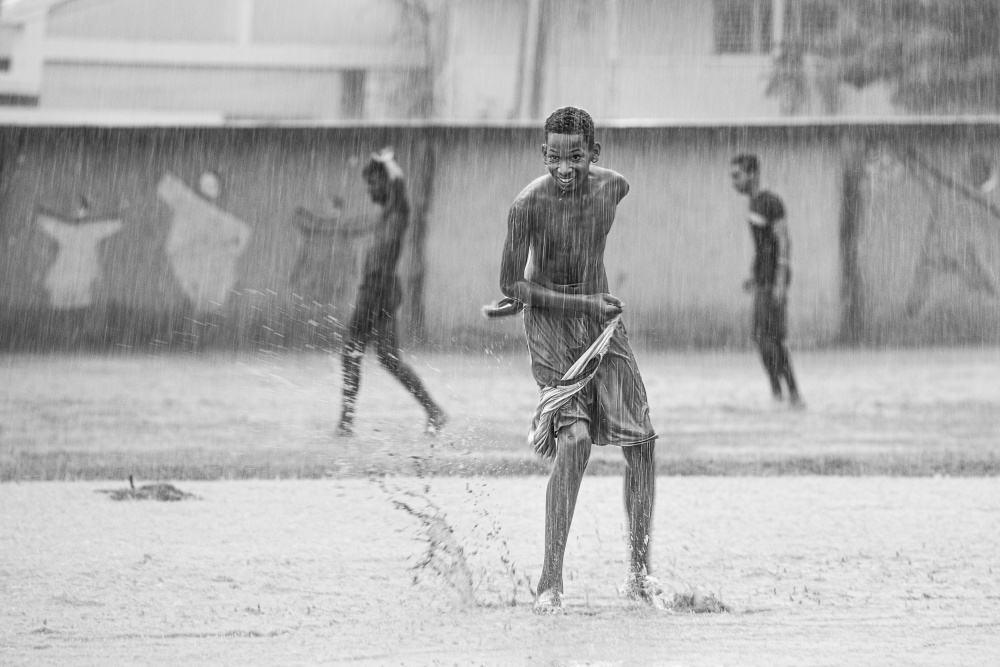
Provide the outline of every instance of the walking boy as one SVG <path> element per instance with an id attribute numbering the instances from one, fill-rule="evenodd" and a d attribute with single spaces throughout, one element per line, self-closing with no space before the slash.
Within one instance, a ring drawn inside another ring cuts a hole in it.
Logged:
<path id="1" fill-rule="evenodd" d="M 734 189 L 749 198 L 748 220 L 755 247 L 755 253 L 751 276 L 744 284 L 744 289 L 754 294 L 752 325 L 752 336 L 759 349 L 770 383 L 774 399 L 781 401 L 783 396 L 781 381 L 785 381 L 790 405 L 797 408 L 803 406 L 792 369 L 789 351 L 786 344 L 786 322 L 787 290 L 790 283 L 789 255 L 790 251 L 789 236 L 783 203 L 778 196 L 760 187 L 760 170 L 757 155 L 741 154 L 732 159 L 731 177 Z"/>
<path id="2" fill-rule="evenodd" d="M 591 165 L 599 159 L 600 145 L 594 141 L 594 124 L 588 112 L 572 106 L 555 110 L 545 122 L 545 143 L 541 149 L 548 174 L 533 181 L 518 196 L 510 209 L 499 284 L 508 302 L 523 304 L 525 329 L 533 375 L 540 388 L 553 387 L 600 335 L 608 322 L 622 312 L 623 304 L 610 293 L 603 258 L 607 235 L 614 221 L 617 205 L 630 189 L 625 178 L 613 171 Z M 631 599 L 661 606 L 662 587 L 649 573 L 649 543 L 655 488 L 654 439 L 645 391 L 623 326 L 618 322 L 594 378 L 559 409 L 550 424 L 555 459 L 546 494 L 545 556 L 534 608 L 537 613 L 563 612 L 563 559 L 578 493 L 593 444 L 621 446 L 626 462 L 624 497 L 629 526 L 630 570 L 621 594 Z"/>
<path id="3" fill-rule="evenodd" d="M 363 272 L 342 352 L 343 380 L 343 406 L 337 434 L 344 436 L 352 436 L 356 402 L 360 381 L 361 362 L 368 343 L 375 342 L 378 360 L 419 402 L 428 414 L 426 432 L 436 434 L 446 423 L 446 415 L 433 400 L 412 368 L 403 361 L 399 350 L 395 316 L 402 299 L 401 287 L 396 271 L 409 218 L 409 208 L 403 172 L 390 151 L 386 150 L 372 156 L 362 172 L 371 201 L 382 208 L 378 221 L 368 229 L 373 236 L 363 263 Z M 346 233 L 365 228 L 365 223 L 320 218 L 300 208 L 296 212 L 299 217 L 299 226 L 316 230 L 333 227 Z"/>

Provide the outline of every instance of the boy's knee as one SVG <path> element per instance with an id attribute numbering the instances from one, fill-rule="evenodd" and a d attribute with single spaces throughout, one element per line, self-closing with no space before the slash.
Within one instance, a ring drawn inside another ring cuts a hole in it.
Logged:
<path id="1" fill-rule="evenodd" d="M 557 435 L 558 456 L 566 460 L 575 461 L 583 465 L 588 462 L 591 448 L 591 440 L 588 423 L 584 421 L 577 421 L 560 429 Z"/>
<path id="2" fill-rule="evenodd" d="M 581 419 L 568 425 L 564 426 L 558 431 L 557 438 L 561 444 L 564 443 L 568 445 L 589 445 L 591 441 L 590 438 L 589 424 Z"/>
<path id="3" fill-rule="evenodd" d="M 364 348 L 356 341 L 352 340 L 348 340 L 344 345 L 342 349 L 342 359 L 346 361 L 359 361 L 364 354 Z"/>
<path id="4" fill-rule="evenodd" d="M 381 350 L 377 352 L 377 357 L 380 363 L 387 369 L 392 370 L 396 369 L 400 363 L 399 357 L 395 354 L 391 352 L 381 351 Z"/>

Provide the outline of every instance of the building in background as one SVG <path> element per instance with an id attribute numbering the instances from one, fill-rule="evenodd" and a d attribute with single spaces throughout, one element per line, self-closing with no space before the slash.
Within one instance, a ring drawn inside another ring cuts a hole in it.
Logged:
<path id="1" fill-rule="evenodd" d="M 228 118 L 350 119 L 390 113 L 380 107 L 379 95 L 399 86 L 408 71 L 423 68 L 423 54 L 401 43 L 401 9 L 389 0 L 117 0 L 19 0 L 0 14 L 0 52 L 10 64 L 0 75 L 0 95 L 48 110 L 218 113 Z"/>
<path id="2" fill-rule="evenodd" d="M 600 118 L 621 118 L 738 120 L 779 117 L 789 112 L 780 95 L 767 95 L 774 62 L 786 43 L 838 19 L 829 2 L 798 0 L 169 0 L 18 0 L 0 14 L 0 102 L 67 111 L 209 113 L 232 119 L 393 119 L 421 117 L 468 121 L 536 118 L 561 104 L 579 104 Z M 884 91 L 874 88 L 859 92 L 844 88 L 836 112 L 843 115 L 885 115 L 895 113 Z M 831 113 L 820 90 L 806 90 L 806 103 L 796 110 L 813 116 Z"/>

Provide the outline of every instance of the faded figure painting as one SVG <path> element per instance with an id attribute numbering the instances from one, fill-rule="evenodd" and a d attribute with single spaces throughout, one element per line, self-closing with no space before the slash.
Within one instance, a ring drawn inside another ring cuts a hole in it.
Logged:
<path id="1" fill-rule="evenodd" d="M 220 309 L 226 302 L 237 280 L 238 262 L 251 237 L 250 226 L 219 207 L 222 185 L 219 175 L 212 171 L 204 171 L 200 176 L 196 191 L 168 171 L 162 178 L 157 189 L 158 196 L 171 210 L 171 226 L 167 237 L 166 250 L 175 278 L 197 313 Z"/>
<path id="2" fill-rule="evenodd" d="M 49 268 L 44 281 L 52 307 L 59 309 L 75 309 L 89 307 L 94 301 L 93 289 L 96 283 L 101 280 L 102 272 L 100 250 L 102 241 L 121 231 L 122 220 L 108 216 L 89 216 L 89 203 L 84 199 L 77 211 L 72 217 L 64 217 L 55 212 L 43 207 L 38 208 L 36 215 L 38 227 L 58 245 L 56 259 Z"/>

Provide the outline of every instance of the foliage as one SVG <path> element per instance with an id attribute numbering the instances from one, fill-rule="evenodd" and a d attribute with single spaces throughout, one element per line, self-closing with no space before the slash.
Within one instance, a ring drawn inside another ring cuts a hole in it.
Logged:
<path id="1" fill-rule="evenodd" d="M 795 5 L 820 6 L 835 13 L 837 19 L 820 31 L 805 30 L 791 36 L 775 63 L 768 92 L 782 97 L 793 112 L 804 93 L 801 85 L 795 82 L 805 77 L 804 56 L 809 53 L 819 61 L 821 71 L 833 72 L 836 81 L 860 88 L 879 83 L 887 84 L 893 92 L 893 102 L 910 111 L 924 113 L 994 112 L 1000 110 L 1000 4 L 993 0 L 811 0 L 807 3 L 789 3 Z"/>

